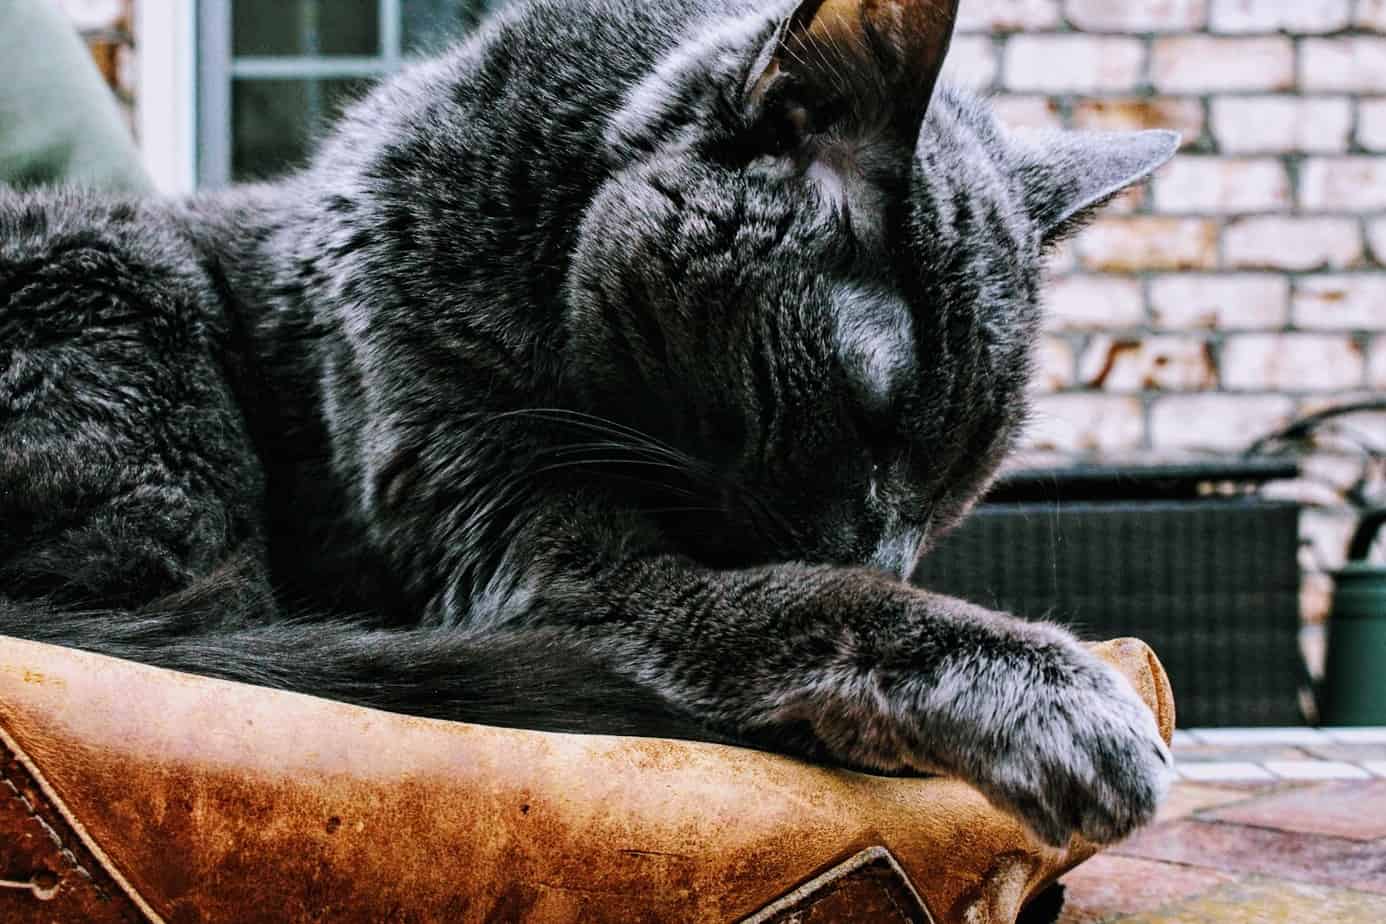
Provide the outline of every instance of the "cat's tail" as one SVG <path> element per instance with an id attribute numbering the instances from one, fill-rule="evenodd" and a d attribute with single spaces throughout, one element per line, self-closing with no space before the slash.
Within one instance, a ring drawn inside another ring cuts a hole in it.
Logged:
<path id="1" fill-rule="evenodd" d="M 428 717 L 537 730 L 723 740 L 719 735 L 673 710 L 652 692 L 615 672 L 558 628 L 476 633 L 453 628 L 388 629 L 336 617 L 278 618 L 267 599 L 257 620 L 254 597 L 237 599 L 235 619 L 226 620 L 227 595 L 203 590 L 174 595 L 133 610 L 78 610 L 51 603 L 0 598 L 0 634 L 75 648 L 183 672 L 315 695 L 368 707 Z"/>

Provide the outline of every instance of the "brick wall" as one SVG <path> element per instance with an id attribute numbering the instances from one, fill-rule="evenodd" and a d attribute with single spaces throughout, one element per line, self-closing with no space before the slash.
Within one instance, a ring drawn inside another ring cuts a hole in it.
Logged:
<path id="1" fill-rule="evenodd" d="M 1158 456 L 1240 451 L 1256 437 L 1303 412 L 1386 389 L 1386 0 L 963 0 L 961 30 L 950 66 L 956 80 L 990 91 L 1003 118 L 1018 126 L 1113 130 L 1173 127 L 1185 136 L 1181 156 L 1057 255 L 1031 449 L 1064 456 Z M 1352 519 L 1340 495 L 1365 476 L 1381 488 L 1382 473 L 1365 466 L 1350 437 L 1361 435 L 1386 447 L 1386 417 L 1362 415 L 1326 434 L 1306 464 L 1307 480 L 1280 488 L 1312 503 L 1304 519 L 1305 563 L 1313 573 L 1340 562 Z M 1326 579 L 1312 573 L 1305 590 L 1306 621 L 1321 621 L 1328 597 Z"/>

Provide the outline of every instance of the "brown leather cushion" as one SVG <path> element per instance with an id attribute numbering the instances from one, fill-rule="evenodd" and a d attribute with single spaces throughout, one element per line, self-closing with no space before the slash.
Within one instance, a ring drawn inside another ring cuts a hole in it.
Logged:
<path id="1" fill-rule="evenodd" d="M 959 781 L 885 779 L 820 768 L 768 754 L 696 743 L 537 733 L 407 718 L 308 697 L 169 672 L 70 650 L 0 638 L 0 922 L 345 922 L 865 921 L 1010 922 L 1025 899 L 1093 851 L 1080 843 L 1063 852 L 1040 846 L 1017 824 Z M 1126 673 L 1157 715 L 1167 739 L 1173 730 L 1173 705 L 1164 671 L 1145 644 L 1127 639 L 1098 649 Z"/>

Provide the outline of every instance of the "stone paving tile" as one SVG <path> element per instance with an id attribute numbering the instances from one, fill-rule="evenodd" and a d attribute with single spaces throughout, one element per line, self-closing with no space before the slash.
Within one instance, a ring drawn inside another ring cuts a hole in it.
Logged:
<path id="1" fill-rule="evenodd" d="M 1332 740 L 1339 743 L 1360 744 L 1379 744 L 1386 745 L 1386 728 L 1376 728 L 1372 727 L 1360 728 L 1340 728 L 1323 728 L 1324 733 Z"/>
<path id="2" fill-rule="evenodd" d="M 1255 748 L 1245 747 L 1232 748 L 1226 747 L 1197 746 L 1199 747 L 1175 749 L 1174 753 L 1177 763 L 1212 762 L 1238 762 L 1261 763 L 1268 760 L 1278 760 L 1309 759 L 1308 750 L 1292 747 Z"/>
<path id="3" fill-rule="evenodd" d="M 1281 792 L 1287 790 L 1295 790 L 1303 785 L 1311 785 L 1294 780 L 1283 780 L 1268 771 L 1266 775 L 1255 780 L 1177 780 L 1174 785 L 1214 785 L 1221 790 L 1242 792 L 1243 797 L 1252 797 L 1252 795 L 1266 795 L 1270 792 Z"/>
<path id="4" fill-rule="evenodd" d="M 1205 786 L 1187 782 L 1179 782 L 1174 785 L 1159 811 L 1157 821 L 1162 822 L 1189 816 L 1208 809 L 1246 800 L 1253 795 L 1242 790 L 1224 787 Z"/>
<path id="5" fill-rule="evenodd" d="M 1386 760 L 1386 744 L 1332 743 L 1302 748 L 1305 754 L 1315 759 L 1343 761 L 1358 763 L 1370 760 L 1377 761 Z"/>
<path id="6" fill-rule="evenodd" d="M 1202 744 L 1223 746 L 1232 745 L 1238 746 L 1275 744 L 1282 745 L 1309 745 L 1327 743 L 1331 738 L 1326 732 L 1316 728 L 1302 727 L 1284 728 L 1217 728 L 1187 729 L 1189 735 Z"/>
<path id="7" fill-rule="evenodd" d="M 1156 909 L 1186 901 L 1237 880 L 1234 875 L 1218 871 L 1176 864 L 1103 854 L 1095 857 L 1064 877 L 1065 892 L 1065 912 L 1059 924 L 1083 924 L 1120 918 L 1124 915 Z"/>
<path id="8" fill-rule="evenodd" d="M 1310 786 L 1213 808 L 1200 813 L 1201 818 L 1267 828 L 1367 841 L 1386 838 L 1386 780 Z M 1379 848 L 1386 855 L 1386 843 Z"/>
<path id="9" fill-rule="evenodd" d="M 1268 771 L 1283 779 L 1308 781 L 1325 780 L 1352 780 L 1367 779 L 1371 776 L 1366 770 L 1354 764 L 1337 761 L 1299 759 L 1301 760 L 1268 760 L 1262 764 Z"/>
<path id="10" fill-rule="evenodd" d="M 1261 879 L 1251 879 L 1227 885 L 1176 906 L 1107 920 L 1119 921 L 1123 924 L 1320 924 L 1382 924 L 1386 919 L 1386 897 L 1349 890 L 1302 883 Z"/>
<path id="11" fill-rule="evenodd" d="M 1291 880 L 1344 887 L 1386 895 L 1386 845 L 1339 838 L 1208 821 L 1186 819 L 1157 825 L 1112 848 L 1110 854 L 1194 865 L 1231 873 L 1252 873 Z"/>
<path id="12" fill-rule="evenodd" d="M 1207 782 L 1218 781 L 1249 780 L 1273 781 L 1275 777 L 1258 763 L 1244 762 L 1207 761 L 1197 762 L 1176 763 L 1176 771 L 1181 778 L 1190 780 Z"/>

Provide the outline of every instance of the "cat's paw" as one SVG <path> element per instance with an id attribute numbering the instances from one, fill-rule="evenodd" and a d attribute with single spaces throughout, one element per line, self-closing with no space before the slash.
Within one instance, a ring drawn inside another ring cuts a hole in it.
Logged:
<path id="1" fill-rule="evenodd" d="M 993 709 L 985 718 L 977 715 L 975 746 L 962 772 L 995 803 L 1020 817 L 1047 844 L 1065 846 L 1075 834 L 1099 845 L 1119 840 L 1152 820 L 1173 778 L 1173 759 L 1160 734 L 1154 715 L 1120 673 L 1086 652 L 1070 650 L 1059 655 L 1064 662 L 1042 679 L 1007 667 L 1019 676 L 996 680 L 1013 688 L 995 700 L 1013 703 L 1010 714 Z"/>

